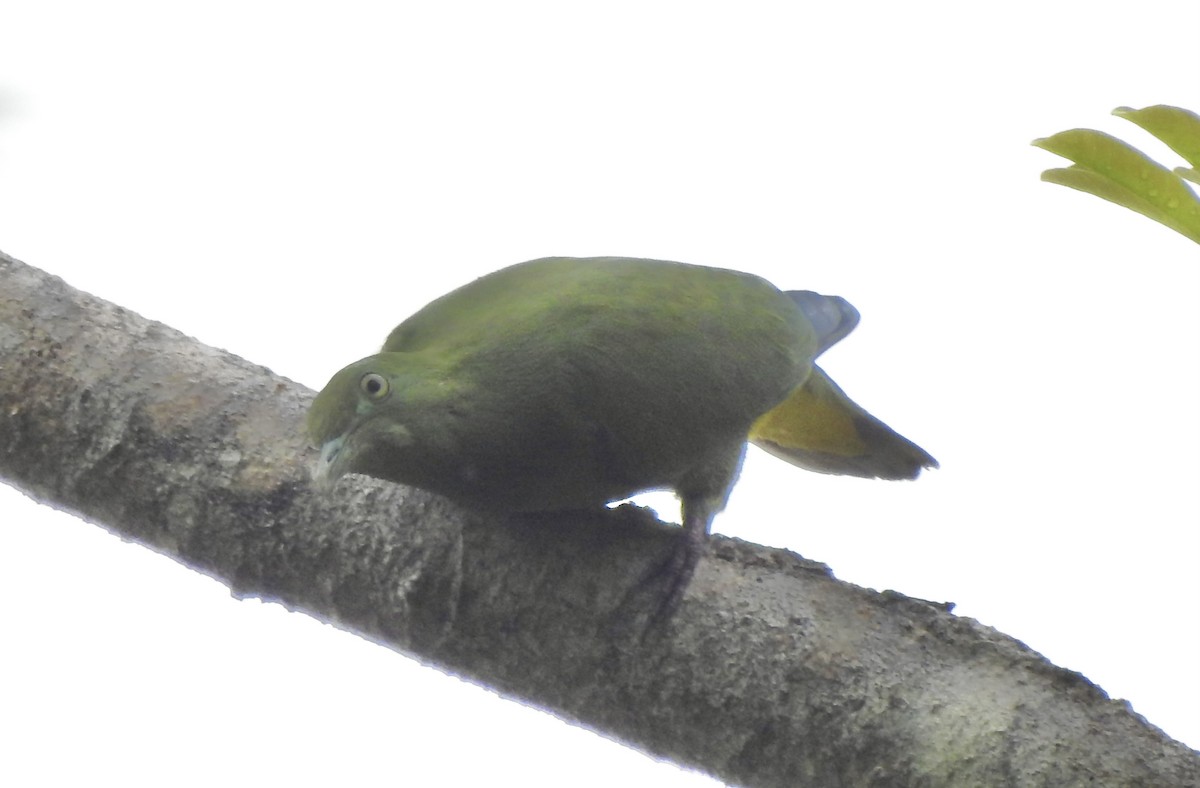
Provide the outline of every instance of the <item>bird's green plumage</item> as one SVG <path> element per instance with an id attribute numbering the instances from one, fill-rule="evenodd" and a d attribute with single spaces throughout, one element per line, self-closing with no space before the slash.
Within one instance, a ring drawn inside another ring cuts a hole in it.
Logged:
<path id="1" fill-rule="evenodd" d="M 649 488 L 673 488 L 683 500 L 686 520 L 702 520 L 704 530 L 724 502 L 737 475 L 747 438 L 754 437 L 782 457 L 812 470 L 906 479 L 935 464 L 931 457 L 856 406 L 820 372 L 810 378 L 818 353 L 851 330 L 858 316 L 846 302 L 810 293 L 785 293 L 751 274 L 670 262 L 624 258 L 546 258 L 502 269 L 437 299 L 395 328 L 381 352 L 341 370 L 318 396 L 309 413 L 309 434 L 324 448 L 321 472 L 331 477 L 356 472 L 426 488 L 471 505 L 499 511 L 541 511 L 595 507 Z M 762 419 L 776 408 L 790 419 Z M 821 439 L 808 447 L 806 435 Z"/>

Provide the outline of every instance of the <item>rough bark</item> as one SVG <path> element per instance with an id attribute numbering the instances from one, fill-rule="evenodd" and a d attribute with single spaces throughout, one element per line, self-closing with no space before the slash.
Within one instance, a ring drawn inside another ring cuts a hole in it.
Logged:
<path id="1" fill-rule="evenodd" d="M 310 489 L 301 421 L 312 392 L 257 366 L 67 286 L 62 281 L 0 254 L 0 477 L 45 503 L 64 509 L 221 579 L 238 595 L 277 600 L 640 748 L 737 784 L 767 786 L 1200 786 L 1200 755 L 1171 739 L 1078 674 L 1061 669 L 1007 636 L 926 602 L 835 581 L 826 567 L 784 552 L 715 536 L 677 615 L 642 638 L 628 622 L 638 610 L 637 580 L 670 550 L 673 531 L 634 510 L 511 521 L 465 511 L 433 495 L 356 477 L 324 495 Z"/>

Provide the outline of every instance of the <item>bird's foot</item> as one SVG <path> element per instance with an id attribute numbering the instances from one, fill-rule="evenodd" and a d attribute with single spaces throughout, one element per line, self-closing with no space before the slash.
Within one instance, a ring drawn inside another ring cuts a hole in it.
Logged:
<path id="1" fill-rule="evenodd" d="M 707 540 L 707 523 L 700 522 L 698 527 L 686 521 L 682 532 L 678 534 L 665 558 L 651 565 L 626 595 L 617 612 L 616 632 L 629 631 L 634 624 L 642 621 L 640 639 L 643 643 L 652 632 L 661 631 L 678 610 L 706 548 Z"/>

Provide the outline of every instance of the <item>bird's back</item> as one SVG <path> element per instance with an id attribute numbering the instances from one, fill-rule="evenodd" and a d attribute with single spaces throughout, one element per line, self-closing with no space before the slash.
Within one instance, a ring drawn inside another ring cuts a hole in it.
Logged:
<path id="1" fill-rule="evenodd" d="M 513 508 L 547 508 L 571 505 L 567 499 L 590 497 L 615 498 L 655 486 L 671 487 L 695 466 L 740 450 L 755 419 L 779 402 L 805 378 L 818 344 L 811 327 L 791 299 L 761 278 L 735 271 L 633 258 L 545 258 L 502 269 L 438 299 L 397 327 L 384 346 L 387 352 L 435 353 L 445 358 L 456 379 L 470 379 L 475 392 L 462 416 L 464 433 L 485 444 L 471 450 L 485 453 L 478 464 L 512 477 L 496 481 L 521 487 L 505 493 L 516 498 L 556 498 Z"/>

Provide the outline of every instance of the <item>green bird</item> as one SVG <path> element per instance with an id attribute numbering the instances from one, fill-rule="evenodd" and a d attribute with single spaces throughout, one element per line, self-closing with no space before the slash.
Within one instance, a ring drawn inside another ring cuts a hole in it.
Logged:
<path id="1" fill-rule="evenodd" d="M 320 455 L 315 477 L 328 485 L 344 474 L 357 473 L 427 489 L 477 509 L 509 513 L 588 509 L 650 489 L 672 489 L 682 501 L 683 537 L 666 569 L 672 580 L 663 608 L 672 609 L 683 593 L 701 554 L 714 516 L 723 509 L 741 466 L 748 441 L 799 467 L 818 472 L 887 479 L 911 479 L 937 464 L 933 457 L 854 403 L 813 361 L 857 325 L 859 314 L 845 299 L 805 291 L 781 291 L 760 277 L 735 271 L 645 258 L 555 258 L 532 260 L 496 271 L 437 299 L 393 329 L 380 352 L 339 370 L 315 399 L 308 414 L 308 432 Z"/>

